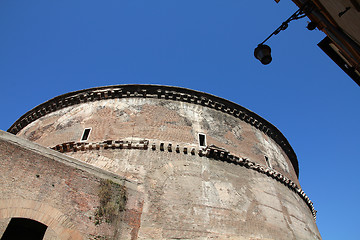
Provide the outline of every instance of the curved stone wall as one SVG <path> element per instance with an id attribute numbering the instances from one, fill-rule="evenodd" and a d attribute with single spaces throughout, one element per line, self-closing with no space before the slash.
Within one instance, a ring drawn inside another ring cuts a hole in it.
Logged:
<path id="1" fill-rule="evenodd" d="M 273 139 L 249 124 L 235 117 L 207 107 L 181 102 L 158 99 L 137 98 L 110 99 L 80 104 L 64 108 L 46 115 L 24 127 L 17 135 L 45 146 L 52 147 L 61 143 L 80 141 L 85 128 L 92 128 L 87 142 L 95 142 L 112 139 L 148 139 L 152 141 L 160 141 L 171 142 L 175 145 L 187 145 L 199 148 L 198 134 L 205 134 L 207 145 L 213 145 L 225 149 L 235 155 L 251 159 L 256 162 L 265 166 L 270 165 L 274 170 L 278 171 L 297 182 L 297 176 L 289 158 Z"/>
<path id="2" fill-rule="evenodd" d="M 297 175 L 299 174 L 298 164 L 296 155 L 287 140 L 277 128 L 267 121 L 256 114 L 241 106 L 227 100 L 205 93 L 187 89 L 175 87 L 151 85 L 121 85 L 115 86 L 101 87 L 83 90 L 65 94 L 54 98 L 36 107 L 25 114 L 14 123 L 7 131 L 16 134 L 21 130 L 28 125 L 52 112 L 56 112 L 67 107 L 85 103 L 94 102 L 109 99 L 129 99 L 133 98 L 140 99 L 163 99 L 169 101 L 181 103 L 189 103 L 193 105 L 203 106 L 209 109 L 214 109 L 219 112 L 226 113 L 225 115 L 218 115 L 225 119 L 230 115 L 245 122 L 264 133 L 276 142 L 277 144 L 289 158 Z"/>
<path id="3" fill-rule="evenodd" d="M 136 239 L 202 239 L 209 238 L 232 239 L 321 239 L 315 223 L 316 213 L 310 200 L 301 189 L 298 180 L 298 164 L 296 156 L 285 137 L 272 125 L 254 113 L 232 102 L 207 94 L 181 88 L 145 85 L 126 85 L 95 88 L 62 95 L 38 106 L 21 117 L 8 131 L 112 173 L 137 185 L 137 191 L 142 194 L 141 219 L 136 226 Z M 200 143 L 199 135 L 205 136 L 204 144 Z M 89 129 L 89 135 L 84 137 L 84 129 Z M 133 202 L 139 202 L 139 199 L 128 199 Z"/>
<path id="4" fill-rule="evenodd" d="M 176 153 L 176 149 L 169 151 L 166 144 L 163 152 L 158 145 L 147 149 L 131 148 L 112 148 L 110 144 L 105 148 L 98 149 L 73 151 L 66 153 L 70 156 L 101 168 L 106 169 L 137 184 L 143 193 L 144 204 L 141 216 L 141 225 L 138 235 L 139 239 L 207 239 L 211 238 L 226 239 L 321 239 L 310 208 L 306 201 L 297 190 L 279 179 L 272 173 L 267 174 L 252 168 L 252 164 L 239 159 L 232 161 L 225 161 L 220 158 L 216 159 L 191 153 L 190 148 L 186 155 L 182 150 Z"/>

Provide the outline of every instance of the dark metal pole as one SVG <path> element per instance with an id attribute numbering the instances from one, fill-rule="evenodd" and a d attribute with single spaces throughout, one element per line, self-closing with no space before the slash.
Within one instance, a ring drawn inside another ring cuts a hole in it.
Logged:
<path id="1" fill-rule="evenodd" d="M 313 10 L 313 4 L 310 2 L 312 1 L 308 1 L 299 9 L 293 14 L 285 21 L 272 33 L 262 42 L 258 45 L 262 45 L 269 39 L 274 35 L 276 35 L 281 31 L 287 29 L 288 25 L 291 21 L 303 18 L 309 13 Z"/>

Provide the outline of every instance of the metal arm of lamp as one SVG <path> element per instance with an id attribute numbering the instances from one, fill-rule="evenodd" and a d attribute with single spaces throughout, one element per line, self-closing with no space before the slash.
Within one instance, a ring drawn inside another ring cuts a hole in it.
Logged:
<path id="1" fill-rule="evenodd" d="M 285 21 L 272 33 L 262 42 L 255 48 L 254 55 L 257 59 L 261 61 L 261 63 L 265 65 L 269 64 L 272 60 L 271 53 L 271 48 L 267 45 L 263 44 L 274 35 L 276 35 L 282 31 L 288 28 L 288 25 L 291 21 L 299 19 L 306 17 L 308 13 L 310 13 L 313 9 L 313 4 L 309 1 L 308 1 Z"/>

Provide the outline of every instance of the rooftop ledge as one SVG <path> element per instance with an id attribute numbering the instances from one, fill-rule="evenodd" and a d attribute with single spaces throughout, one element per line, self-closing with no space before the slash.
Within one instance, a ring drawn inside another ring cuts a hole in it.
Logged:
<path id="1" fill-rule="evenodd" d="M 294 151 L 289 143 L 282 133 L 272 124 L 255 113 L 237 104 L 222 98 L 206 93 L 179 87 L 156 85 L 128 84 L 130 85 L 118 85 L 98 87 L 76 91 L 64 94 L 51 99 L 37 106 L 26 113 L 17 120 L 7 131 L 11 133 L 16 134 L 27 125 L 45 115 L 66 107 L 83 103 L 108 99 L 121 98 L 149 98 L 164 99 L 191 103 L 211 108 L 225 113 L 231 115 L 244 121 L 258 129 L 270 137 L 282 148 L 289 158 L 298 177 L 299 177 L 299 169 L 297 157 Z"/>

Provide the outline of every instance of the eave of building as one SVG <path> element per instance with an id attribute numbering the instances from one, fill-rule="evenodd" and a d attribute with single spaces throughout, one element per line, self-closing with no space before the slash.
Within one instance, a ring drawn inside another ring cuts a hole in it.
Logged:
<path id="1" fill-rule="evenodd" d="M 233 116 L 242 120 L 253 126 L 263 132 L 275 141 L 284 151 L 289 158 L 298 177 L 299 175 L 299 167 L 297 157 L 291 146 L 283 134 L 272 124 L 255 113 L 237 104 L 222 98 L 209 94 L 184 88 L 168 86 L 154 85 L 128 84 L 130 85 L 118 85 L 92 88 L 68 93 L 58 96 L 43 103 L 29 111 L 19 118 L 7 131 L 11 133 L 16 134 L 27 125 L 45 115 L 63 108 L 70 106 L 87 102 L 118 98 L 147 98 L 164 99 L 183 102 L 200 105 L 220 111 Z"/>
<path id="2" fill-rule="evenodd" d="M 348 74 L 360 87 L 360 0 L 311 0 L 315 7 L 312 12 L 308 14 L 308 18 L 317 24 L 318 29 L 322 31 L 331 39 L 333 43 L 331 46 L 344 61 L 344 65 L 353 71 L 353 77 Z M 294 3 L 300 8 L 310 0 L 293 0 Z"/>

